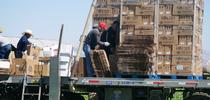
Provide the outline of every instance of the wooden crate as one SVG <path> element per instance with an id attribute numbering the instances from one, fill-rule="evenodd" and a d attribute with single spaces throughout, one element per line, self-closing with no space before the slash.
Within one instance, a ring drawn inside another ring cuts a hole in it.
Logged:
<path id="1" fill-rule="evenodd" d="M 186 55 L 184 56 L 188 56 L 192 55 L 192 46 L 190 45 L 185 46 L 187 45 L 176 45 L 178 46 L 174 46 L 173 51 L 173 55 L 179 56 Z"/>
<path id="2" fill-rule="evenodd" d="M 172 5 L 160 5 L 159 7 L 160 15 L 172 15 L 172 7 L 173 9 Z"/>
<path id="3" fill-rule="evenodd" d="M 136 16 L 123 16 L 122 20 L 123 18 L 123 23 L 122 21 L 123 25 L 136 25 L 141 24 L 142 20 L 142 17 Z"/>
<path id="4" fill-rule="evenodd" d="M 172 35 L 172 33 L 173 27 L 171 26 L 167 26 L 163 25 L 165 26 L 159 26 L 159 30 L 158 34 L 161 35 Z"/>
<path id="5" fill-rule="evenodd" d="M 149 35 L 145 36 L 140 36 L 128 35 L 124 35 L 123 39 L 124 37 L 124 39 L 123 43 L 128 44 L 133 44 L 144 45 L 144 43 L 149 45 L 150 44 L 154 44 L 154 36 L 147 36 Z M 140 43 L 142 44 L 137 44 Z"/>
<path id="6" fill-rule="evenodd" d="M 178 35 L 193 35 L 193 30 L 173 30 L 173 34 Z"/>
<path id="7" fill-rule="evenodd" d="M 159 0 L 160 4 L 172 4 L 179 3 L 179 1 L 177 0 L 160 0 L 160 2 Z"/>
<path id="8" fill-rule="evenodd" d="M 193 5 L 189 5 L 185 4 L 185 5 L 176 4 L 174 5 L 173 6 L 173 15 L 194 15 L 194 9 Z"/>
<path id="9" fill-rule="evenodd" d="M 121 0 L 107 0 L 107 3 L 110 4 L 120 4 L 121 2 Z"/>
<path id="10" fill-rule="evenodd" d="M 97 0 L 97 4 L 107 4 L 107 1 L 109 0 Z"/>
<path id="11" fill-rule="evenodd" d="M 154 5 L 142 5 L 140 6 L 136 6 L 135 13 L 135 15 L 139 16 L 140 15 L 145 15 L 143 16 L 148 15 L 154 15 Z"/>
<path id="12" fill-rule="evenodd" d="M 134 16 L 135 12 L 135 6 L 131 6 L 125 5 L 124 4 L 123 9 L 122 15 L 129 16 Z"/>
<path id="13" fill-rule="evenodd" d="M 144 25 L 139 25 L 141 24 L 135 26 L 135 30 L 154 30 L 154 26 L 152 24 Z"/>
<path id="14" fill-rule="evenodd" d="M 172 45 L 159 45 L 157 54 L 160 55 L 171 55 L 172 53 L 172 48 L 173 50 Z"/>
<path id="15" fill-rule="evenodd" d="M 95 17 L 117 17 L 119 14 L 119 9 L 117 8 L 96 8 L 93 15 Z"/>
<path id="16" fill-rule="evenodd" d="M 105 51 L 103 50 L 95 50 L 90 53 L 90 54 L 93 67 L 95 73 L 97 77 L 100 77 L 111 76 L 110 65 Z"/>
<path id="17" fill-rule="evenodd" d="M 167 75 L 171 74 L 171 66 L 165 65 L 161 65 L 163 66 L 158 66 L 157 73 L 157 74 L 162 75 Z"/>
<path id="18" fill-rule="evenodd" d="M 154 35 L 154 30 L 135 30 L 135 33 L 133 34 L 138 35 Z"/>
<path id="19" fill-rule="evenodd" d="M 173 45 L 175 42 L 175 37 L 172 35 L 159 35 L 158 39 L 159 41 L 158 40 L 159 44 L 164 45 Z"/>
<path id="20" fill-rule="evenodd" d="M 118 72 L 122 73 L 133 74 L 133 73 L 138 74 L 143 74 L 144 75 L 145 73 L 146 75 L 149 69 L 144 66 L 138 66 L 138 67 L 130 65 L 131 64 L 118 64 Z"/>
<path id="21" fill-rule="evenodd" d="M 192 36 L 190 35 L 181 35 L 179 36 L 178 37 L 178 44 L 181 45 L 192 45 Z"/>
<path id="22" fill-rule="evenodd" d="M 186 56 L 182 55 L 180 56 L 174 56 L 172 57 L 172 61 L 173 65 L 191 65 L 192 63 L 192 56 Z"/>
<path id="23" fill-rule="evenodd" d="M 159 20 L 159 24 L 162 25 L 178 25 L 179 23 L 179 17 L 177 16 L 172 16 L 168 15 L 170 16 L 163 15 L 165 16 L 160 16 Z"/>
<path id="24" fill-rule="evenodd" d="M 179 16 L 179 24 L 182 25 L 193 25 L 193 16 L 188 16 L 182 15 L 184 16 Z"/>
<path id="25" fill-rule="evenodd" d="M 134 31 L 135 25 L 122 25 L 122 33 L 128 34 L 129 33 L 133 33 Z"/>

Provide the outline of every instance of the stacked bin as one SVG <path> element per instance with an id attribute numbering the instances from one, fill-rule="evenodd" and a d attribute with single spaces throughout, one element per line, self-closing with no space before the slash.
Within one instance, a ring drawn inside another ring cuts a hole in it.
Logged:
<path id="1" fill-rule="evenodd" d="M 119 72 L 124 73 L 133 73 L 146 74 L 155 73 L 161 75 L 202 75 L 201 58 L 201 44 L 202 27 L 203 19 L 203 0 L 123 0 L 122 7 L 121 6 L 121 0 L 98 0 L 98 6 L 94 14 L 93 22 L 98 22 L 98 19 L 103 19 L 109 26 L 115 18 L 120 15 L 121 10 L 121 20 L 120 45 L 116 48 L 117 67 Z M 104 13 L 99 15 L 97 9 L 113 9 Z"/>

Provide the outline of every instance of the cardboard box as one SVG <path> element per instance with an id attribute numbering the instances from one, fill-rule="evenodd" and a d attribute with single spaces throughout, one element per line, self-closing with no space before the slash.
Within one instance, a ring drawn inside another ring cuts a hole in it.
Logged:
<path id="1" fill-rule="evenodd" d="M 34 73 L 35 75 L 33 76 L 39 76 L 37 77 L 42 76 L 49 76 L 49 69 L 50 71 L 49 66 L 48 64 L 38 64 L 40 65 L 35 65 L 34 68 Z"/>
<path id="2" fill-rule="evenodd" d="M 11 74 L 14 75 L 22 75 L 26 74 L 27 75 L 34 76 L 34 66 L 38 64 L 37 63 L 38 61 L 31 59 L 14 59 L 12 60 L 11 69 Z"/>
<path id="3" fill-rule="evenodd" d="M 29 54 L 30 55 L 26 55 L 30 57 L 30 59 L 38 60 L 40 55 L 40 52 L 42 49 L 38 47 L 31 46 L 29 50 L 27 51 Z M 28 58 L 27 57 L 27 59 L 28 59 Z"/>
<path id="4" fill-rule="evenodd" d="M 6 75 L 4 74 L 8 75 L 9 74 L 11 69 L 10 68 L 10 61 L 5 59 L 1 59 L 0 62 L 0 74 L 2 74 Z"/>

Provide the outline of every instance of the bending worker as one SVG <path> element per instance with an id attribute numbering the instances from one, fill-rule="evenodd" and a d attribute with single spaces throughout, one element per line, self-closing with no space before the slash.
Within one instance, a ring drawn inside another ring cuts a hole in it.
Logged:
<path id="1" fill-rule="evenodd" d="M 104 46 L 108 46 L 111 44 L 108 42 L 102 42 L 100 41 L 101 35 L 103 31 L 107 30 L 107 27 L 105 23 L 103 22 L 99 22 L 99 23 L 94 25 L 93 28 L 88 34 L 84 42 L 83 50 L 85 54 L 86 58 L 85 62 L 86 64 L 87 73 L 88 77 L 92 77 L 94 75 L 94 71 L 92 65 L 90 56 L 90 52 L 91 50 L 95 50 L 95 49 L 97 45 Z"/>
<path id="2" fill-rule="evenodd" d="M 9 55 L 11 51 L 15 51 L 17 49 L 11 44 L 7 43 L 7 39 L 4 37 L 0 35 L 0 59 L 8 59 L 9 57 Z M 0 29 L 0 33 L 4 32 L 2 31 L 4 30 Z"/>
<path id="3" fill-rule="evenodd" d="M 32 31 L 28 29 L 26 31 L 22 33 L 23 35 L 19 41 L 17 45 L 17 49 L 15 55 L 16 58 L 22 58 L 23 54 L 26 50 L 28 50 L 31 45 L 31 44 L 28 40 L 32 35 Z"/>

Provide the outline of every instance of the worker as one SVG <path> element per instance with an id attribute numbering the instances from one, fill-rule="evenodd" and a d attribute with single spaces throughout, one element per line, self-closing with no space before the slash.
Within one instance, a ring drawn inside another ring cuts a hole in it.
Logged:
<path id="1" fill-rule="evenodd" d="M 110 45 L 106 47 L 107 46 L 101 46 L 100 49 L 104 49 L 106 52 L 108 59 L 109 57 L 109 55 L 114 54 L 116 50 L 116 47 L 119 43 L 119 37 L 118 39 L 119 35 L 119 28 L 120 24 L 118 19 L 116 19 L 108 29 L 108 30 L 103 32 L 101 37 L 101 41 L 106 42 L 106 41 L 110 43 Z"/>
<path id="2" fill-rule="evenodd" d="M 85 62 L 86 64 L 87 75 L 88 77 L 92 77 L 94 75 L 94 71 L 92 65 L 90 56 L 90 52 L 91 50 L 95 50 L 97 45 L 109 46 L 111 44 L 108 42 L 102 42 L 100 41 L 101 35 L 103 31 L 107 30 L 107 27 L 105 23 L 103 22 L 99 22 L 99 23 L 94 25 L 93 28 L 88 34 L 84 42 L 83 50 L 85 54 L 86 58 Z"/>
<path id="3" fill-rule="evenodd" d="M 7 38 L 4 37 L 0 35 L 0 59 L 8 59 L 9 57 L 9 55 L 11 51 L 15 51 L 16 49 L 13 45 L 7 42 Z M 2 31 L 4 30 L 0 29 L 0 33 L 4 32 Z"/>
<path id="4" fill-rule="evenodd" d="M 17 45 L 17 49 L 15 53 L 15 57 L 18 58 L 22 58 L 23 55 L 25 51 L 29 49 L 31 45 L 31 44 L 28 40 L 32 35 L 32 31 L 28 29 L 26 31 L 22 33 L 23 35 L 19 41 Z M 27 53 L 28 55 L 28 52 Z"/>

